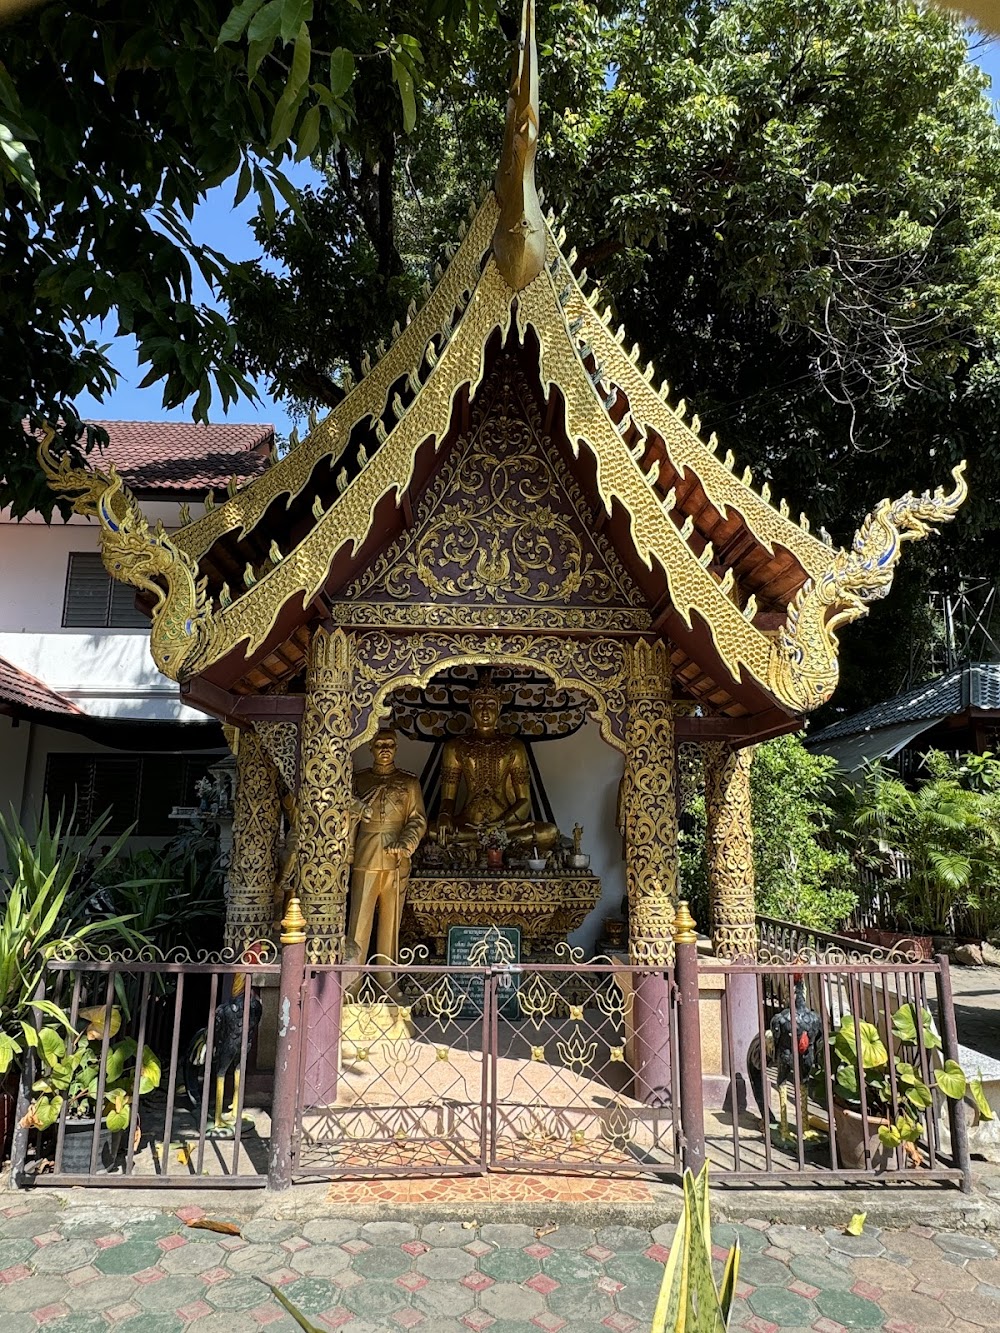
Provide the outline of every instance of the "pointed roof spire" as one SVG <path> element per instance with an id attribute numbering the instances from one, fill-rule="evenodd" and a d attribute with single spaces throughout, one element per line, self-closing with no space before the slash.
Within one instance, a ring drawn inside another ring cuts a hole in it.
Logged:
<path id="1" fill-rule="evenodd" d="M 500 211 L 492 242 L 493 250 L 500 273 L 514 291 L 522 291 L 543 269 L 546 250 L 545 224 L 536 189 L 534 172 L 539 126 L 538 60 L 536 45 L 534 0 L 523 0 L 520 34 L 514 56 L 513 71 L 507 107 L 505 136 L 494 188 Z"/>

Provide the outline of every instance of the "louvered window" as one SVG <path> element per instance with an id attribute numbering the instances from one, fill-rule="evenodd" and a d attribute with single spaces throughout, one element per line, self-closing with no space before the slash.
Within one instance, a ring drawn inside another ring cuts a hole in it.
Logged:
<path id="1" fill-rule="evenodd" d="M 105 832 L 116 835 L 135 823 L 134 834 L 147 837 L 169 837 L 180 831 L 179 823 L 168 816 L 175 806 L 197 805 L 196 783 L 205 775 L 215 756 L 211 754 L 192 756 L 165 754 L 133 755 L 91 755 L 75 753 L 50 753 L 46 759 L 45 794 L 53 816 L 62 808 L 68 815 L 75 808 L 77 829 L 85 829 L 108 810 L 112 816 Z"/>
<path id="2" fill-rule="evenodd" d="M 67 574 L 62 622 L 63 627 L 80 628 L 148 628 L 149 620 L 134 604 L 135 593 L 133 588 L 109 577 L 99 553 L 70 553 Z"/>

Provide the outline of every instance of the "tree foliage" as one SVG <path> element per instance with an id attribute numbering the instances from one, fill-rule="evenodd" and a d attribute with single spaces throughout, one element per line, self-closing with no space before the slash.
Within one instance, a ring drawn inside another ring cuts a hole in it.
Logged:
<path id="1" fill-rule="evenodd" d="M 243 0 L 235 6 L 215 0 L 50 0 L 27 11 L 0 31 L 0 284 L 3 288 L 0 505 L 11 504 L 17 514 L 52 505 L 34 461 L 34 440 L 22 423 L 61 419 L 67 445 L 81 433 L 73 402 L 85 390 L 101 398 L 115 383 L 114 365 L 92 331 L 105 318 L 118 333 L 135 335 L 147 385 L 161 385 L 165 407 L 191 402 L 196 418 L 206 418 L 214 398 L 226 405 L 254 390 L 237 363 L 235 333 L 224 313 L 196 297 L 196 273 L 218 295 L 226 285 L 231 265 L 224 254 L 193 242 L 189 228 L 195 207 L 213 187 L 231 180 L 237 203 L 254 190 L 265 230 L 281 207 L 298 208 L 282 165 L 314 154 L 330 162 L 349 151 L 368 164 L 365 183 L 377 193 L 391 177 L 396 141 L 412 127 L 417 97 L 436 87 L 451 64 L 455 24 L 479 0 L 372 0 L 330 0 L 315 9 L 312 0 Z M 81 443 L 92 446 L 96 434 L 87 430 Z"/>
<path id="2" fill-rule="evenodd" d="M 809 753 L 797 736 L 784 736 L 755 747 L 751 778 L 757 910 L 762 914 L 824 930 L 836 930 L 850 914 L 856 902 L 850 854 L 836 825 L 831 783 L 837 764 L 831 757 Z M 698 793 L 684 816 L 681 846 L 681 875 L 684 892 L 690 898 L 697 921 L 707 930 L 710 915 L 705 848 L 705 798 Z"/>
<path id="3" fill-rule="evenodd" d="M 848 638 L 842 703 L 859 704 L 901 684 L 914 633 L 927 631 L 923 608 L 928 581 L 996 570 L 994 504 L 1000 469 L 997 449 L 1000 204 L 1000 134 L 960 25 L 946 14 L 893 0 L 750 0 L 644 3 L 556 0 L 539 8 L 543 107 L 538 176 L 590 275 L 598 277 L 642 350 L 758 477 L 842 541 L 881 496 L 941 482 L 958 458 L 969 456 L 972 499 L 944 538 L 910 554 L 894 598 Z M 287 269 L 278 277 L 250 264 L 238 272 L 230 296 L 243 364 L 292 400 L 336 402 L 338 371 L 387 334 L 451 237 L 472 193 L 496 166 L 505 45 L 495 25 L 457 41 L 453 71 L 419 111 L 414 134 L 394 144 L 392 193 L 370 204 L 370 159 L 344 153 L 300 219 L 285 213 L 264 243 Z M 379 245 L 391 226 L 393 246 Z"/>
<path id="4" fill-rule="evenodd" d="M 916 786 L 905 783 L 882 765 L 873 765 L 850 800 L 847 817 L 859 837 L 859 856 L 886 879 L 898 928 L 943 935 L 967 927 L 981 939 L 993 934 L 1000 923 L 1000 904 L 996 903 L 1000 864 L 1000 761 L 990 755 L 951 756 L 934 750 L 924 757 L 925 777 Z"/>

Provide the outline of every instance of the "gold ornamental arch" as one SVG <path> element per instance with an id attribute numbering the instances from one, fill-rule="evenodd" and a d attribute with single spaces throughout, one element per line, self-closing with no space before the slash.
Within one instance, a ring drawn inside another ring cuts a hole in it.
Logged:
<path id="1" fill-rule="evenodd" d="M 557 688 L 582 692 L 592 704 L 587 716 L 597 720 L 603 740 L 623 754 L 627 754 L 626 721 L 627 646 L 623 640 L 609 637 L 581 638 L 511 634 L 482 637 L 474 634 L 428 633 L 401 636 L 363 632 L 354 634 L 356 658 L 353 698 L 354 722 L 351 750 L 356 750 L 372 739 L 382 722 L 390 715 L 389 696 L 401 688 L 425 689 L 438 674 L 462 666 L 516 667 L 537 671 L 547 676 Z"/>

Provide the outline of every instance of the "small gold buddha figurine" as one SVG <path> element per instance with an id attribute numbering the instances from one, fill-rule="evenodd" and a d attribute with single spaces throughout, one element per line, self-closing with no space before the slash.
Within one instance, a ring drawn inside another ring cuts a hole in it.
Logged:
<path id="1" fill-rule="evenodd" d="M 581 843 L 584 830 L 582 824 L 576 823 L 573 829 L 573 856 L 580 856 L 582 853 Z"/>
<path id="2" fill-rule="evenodd" d="M 498 730 L 502 704 L 500 692 L 488 678 L 468 694 L 473 726 L 472 733 L 448 740 L 443 749 L 441 769 L 441 799 L 438 817 L 430 826 L 430 834 L 442 844 L 470 845 L 477 841 L 482 830 L 503 826 L 513 844 L 530 849 L 533 845 L 542 855 L 559 844 L 560 833 L 554 824 L 537 822 L 531 818 L 530 772 L 525 744 L 517 737 L 501 735 Z M 464 802 L 458 803 L 460 787 L 464 793 Z"/>

